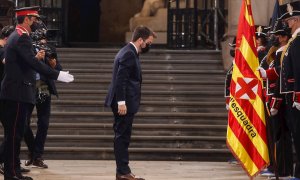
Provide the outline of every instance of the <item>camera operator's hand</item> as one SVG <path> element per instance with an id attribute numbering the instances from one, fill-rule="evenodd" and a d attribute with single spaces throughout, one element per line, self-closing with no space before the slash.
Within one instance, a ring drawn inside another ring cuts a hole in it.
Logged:
<path id="1" fill-rule="evenodd" d="M 52 69 L 53 68 L 54 69 L 57 63 L 56 64 L 56 60 L 54 57 L 53 59 L 49 59 L 48 62 Z"/>
<path id="2" fill-rule="evenodd" d="M 38 51 L 35 57 L 39 60 L 43 60 L 45 57 L 45 51 L 43 50 L 39 50 L 41 51 Z"/>
<path id="3" fill-rule="evenodd" d="M 70 72 L 67 71 L 61 71 L 60 70 L 59 75 L 57 79 L 59 81 L 68 83 L 74 81 L 74 76 L 68 73 Z"/>

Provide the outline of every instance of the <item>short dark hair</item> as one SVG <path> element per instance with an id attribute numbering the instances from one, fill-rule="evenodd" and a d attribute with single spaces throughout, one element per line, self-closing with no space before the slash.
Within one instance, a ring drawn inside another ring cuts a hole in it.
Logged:
<path id="1" fill-rule="evenodd" d="M 266 46 L 268 42 L 266 37 L 262 36 L 263 37 L 257 37 L 261 39 L 261 42 L 262 46 Z"/>
<path id="2" fill-rule="evenodd" d="M 134 42 L 138 40 L 139 38 L 143 38 L 141 39 L 146 40 L 148 38 L 150 37 L 148 36 L 154 36 L 152 37 L 156 38 L 156 34 L 151 30 L 148 27 L 144 26 L 139 26 L 137 27 L 136 27 L 133 33 L 132 38 L 132 42 Z"/>
<path id="3" fill-rule="evenodd" d="M 17 18 L 17 24 L 22 24 L 24 22 L 25 16 L 17 16 L 16 20 Z"/>
<path id="4" fill-rule="evenodd" d="M 26 16 L 30 19 L 34 16 L 29 15 L 25 15 L 23 16 L 17 16 L 17 24 L 22 24 L 24 21 Z"/>
<path id="5" fill-rule="evenodd" d="M 0 34 L 0 39 L 3 39 L 9 37 L 9 36 L 14 30 L 15 29 L 14 26 L 4 26 L 1 31 Z"/>

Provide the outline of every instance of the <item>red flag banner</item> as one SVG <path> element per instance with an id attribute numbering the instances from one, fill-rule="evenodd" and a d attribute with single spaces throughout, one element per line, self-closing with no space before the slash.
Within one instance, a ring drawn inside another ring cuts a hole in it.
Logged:
<path id="1" fill-rule="evenodd" d="M 258 71 L 259 62 L 257 57 L 257 53 L 255 39 L 255 30 L 250 0 L 242 0 L 242 4 L 241 9 L 238 26 L 238 31 L 236 39 L 236 50 L 232 76 L 230 87 L 230 98 L 227 133 L 227 144 L 231 151 L 243 167 L 249 176 L 253 177 L 269 164 L 269 157 L 267 143 L 265 115 L 263 97 L 262 80 Z"/>

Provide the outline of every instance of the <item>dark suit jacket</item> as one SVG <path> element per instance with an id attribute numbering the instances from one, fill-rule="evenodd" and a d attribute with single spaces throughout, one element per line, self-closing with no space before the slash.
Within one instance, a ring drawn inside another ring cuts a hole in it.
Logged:
<path id="1" fill-rule="evenodd" d="M 105 101 L 105 105 L 108 107 L 112 107 L 113 111 L 117 111 L 117 106 L 118 108 L 117 101 L 125 101 L 127 108 L 127 112 L 132 113 L 137 113 L 140 104 L 141 94 L 141 87 L 142 79 L 140 63 L 138 55 L 134 46 L 130 43 L 121 49 L 115 57 L 113 70 L 112 81 L 109 87 L 108 94 Z"/>
<path id="2" fill-rule="evenodd" d="M 5 62 L 4 78 L 2 82 L 0 97 L 2 99 L 35 104 L 36 86 L 36 71 L 52 79 L 57 79 L 60 71 L 53 70 L 48 66 L 42 62 L 38 61 L 35 57 L 33 50 L 32 43 L 31 39 L 23 27 L 17 26 L 15 31 L 11 34 L 6 45 Z"/>
<path id="3" fill-rule="evenodd" d="M 52 94 L 58 96 L 57 87 L 56 89 L 55 81 L 42 74 L 40 76 L 41 80 L 45 82 L 48 86 L 48 87 L 50 94 Z M 57 57 L 57 55 L 56 48 L 50 44 L 47 44 L 47 45 L 51 50 L 54 55 L 54 57 L 56 60 L 56 66 L 53 68 L 59 71 L 63 70 L 62 69 L 62 66 L 61 66 Z M 51 67 L 49 63 L 49 58 L 48 60 L 46 56 L 46 59 L 44 63 L 48 65 L 50 67 Z"/>
<path id="4" fill-rule="evenodd" d="M 0 47 L 0 82 L 2 81 L 4 72 L 4 63 L 3 65 L 2 61 L 4 58 L 4 50 L 5 48 L 4 47 Z M 0 83 L 0 88 L 1 88 L 1 84 Z"/>

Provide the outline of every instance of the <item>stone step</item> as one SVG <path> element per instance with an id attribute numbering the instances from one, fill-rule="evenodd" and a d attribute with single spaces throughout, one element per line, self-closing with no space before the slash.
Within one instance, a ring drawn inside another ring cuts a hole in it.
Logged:
<path id="1" fill-rule="evenodd" d="M 135 123 L 150 124 L 199 124 L 222 125 L 227 124 L 227 112 L 221 112 L 207 113 L 209 112 L 201 113 L 174 112 L 138 112 L 135 117 Z M 62 122 L 67 123 L 113 123 L 113 115 L 108 109 L 106 110 L 99 109 L 99 112 L 83 112 L 73 111 L 75 112 L 67 111 L 69 112 L 53 111 L 51 113 L 51 122 L 54 123 Z M 36 120 L 36 113 L 34 110 L 33 115 L 33 120 L 37 121 Z"/>
<path id="2" fill-rule="evenodd" d="M 214 65 L 218 65 L 222 64 L 221 60 L 217 58 L 215 59 L 198 59 L 200 58 L 186 60 L 186 58 L 182 59 L 168 59 L 155 57 L 157 58 L 153 59 L 150 57 L 141 57 L 139 62 L 143 65 L 153 65 L 157 64 L 166 65 L 199 65 L 208 64 L 213 66 Z M 89 57 L 87 57 L 89 56 L 85 54 L 83 55 L 76 55 L 72 56 L 68 55 L 62 55 L 58 58 L 60 63 L 64 63 L 67 65 L 74 64 L 95 64 L 93 63 L 104 64 L 113 64 L 114 62 L 114 57 L 103 57 L 100 55 Z M 84 63 L 83 63 L 83 59 L 82 56 L 85 56 L 84 61 Z"/>
<path id="3" fill-rule="evenodd" d="M 226 148 L 226 141 L 225 137 L 197 136 L 138 136 L 134 135 L 130 138 L 132 139 L 130 147 L 135 148 L 188 148 L 219 149 Z M 49 147 L 99 147 L 100 144 L 102 148 L 103 147 L 113 147 L 113 135 L 53 135 L 48 135 L 46 145 L 44 146 Z"/>
<path id="4" fill-rule="evenodd" d="M 213 95 L 220 97 L 224 95 L 224 92 L 222 91 L 204 91 L 206 90 L 200 91 L 178 91 L 159 91 L 161 90 L 154 91 L 150 91 L 144 90 L 142 95 L 153 95 L 151 96 L 160 95 L 167 95 L 178 96 L 183 95 L 190 96 L 188 95 L 195 96 L 215 96 Z M 74 90 L 68 89 L 69 90 L 60 89 L 60 94 L 95 94 L 99 95 L 104 94 L 106 95 L 107 94 L 107 90 L 80 90 L 72 89 Z"/>
<path id="5" fill-rule="evenodd" d="M 226 133 L 227 125 L 218 125 L 206 124 L 208 125 L 200 124 L 139 124 L 135 123 L 133 126 L 133 130 L 132 135 L 145 136 L 208 136 L 213 137 L 218 136 L 225 137 Z M 113 135 L 113 122 L 109 123 L 88 123 L 90 124 L 83 123 L 54 123 L 50 122 L 49 133 L 47 134 L 56 135 Z M 35 120 L 31 124 L 33 130 L 36 130 L 37 125 Z"/>
<path id="6" fill-rule="evenodd" d="M 224 102 L 200 102 L 178 101 L 141 101 L 141 106 L 139 110 L 141 112 L 220 112 L 225 111 L 225 107 Z M 99 111 L 99 110 L 104 108 L 104 98 L 102 101 L 98 100 L 55 100 L 55 98 L 52 102 L 52 110 L 71 111 L 89 111 L 94 112 Z"/>
<path id="7" fill-rule="evenodd" d="M 230 154 L 228 148 L 218 149 L 189 148 L 129 148 L 130 158 L 132 160 L 172 160 L 195 161 L 227 161 Z M 74 159 L 75 156 L 76 159 L 97 160 L 110 160 L 114 159 L 113 147 L 46 147 L 45 150 L 44 159 Z M 22 149 L 22 154 L 21 158 L 26 159 L 27 157 L 27 147 L 23 146 Z"/>
<path id="8" fill-rule="evenodd" d="M 149 91 L 153 90 L 160 91 L 195 91 L 200 89 L 203 91 L 209 91 L 211 90 L 220 91 L 224 90 L 224 85 L 222 84 L 212 84 L 214 85 L 200 84 L 195 83 L 193 84 L 183 84 L 163 83 L 159 84 L 148 82 L 150 83 L 143 83 L 142 86 L 142 93 L 147 90 Z M 65 84 L 59 83 L 57 84 L 57 88 L 66 90 L 70 89 L 71 90 L 75 89 L 80 90 L 80 89 L 85 90 L 108 90 L 109 83 L 95 84 L 90 84 L 78 83 L 77 84 L 76 79 L 74 83 L 69 83 Z"/>
<path id="9" fill-rule="evenodd" d="M 150 85 L 156 84 L 160 85 L 161 84 L 165 84 L 184 85 L 182 86 L 189 85 L 223 85 L 224 87 L 224 80 L 216 80 L 212 81 L 208 79 L 182 80 L 172 80 L 174 79 L 166 80 L 153 80 L 145 79 L 143 78 L 142 86 L 143 85 L 151 84 Z M 112 80 L 108 79 L 103 79 L 103 77 L 95 77 L 92 79 L 77 79 L 77 77 L 75 75 L 76 78 L 74 82 L 70 83 L 71 84 L 80 84 L 78 83 L 87 84 L 93 84 L 91 85 L 100 84 L 110 84 Z M 59 82 L 56 83 L 59 84 L 65 85 L 65 83 Z"/>
<path id="10" fill-rule="evenodd" d="M 224 93 L 224 91 L 217 91 L 213 90 L 209 91 L 157 91 L 153 90 L 151 91 L 143 90 L 142 93 L 142 100 L 146 100 L 151 101 L 151 100 L 168 101 L 186 101 L 213 102 L 225 102 Z M 63 89 L 63 87 L 59 89 L 58 88 L 59 95 L 59 99 L 62 100 L 98 100 L 103 102 L 104 104 L 104 100 L 107 94 L 108 90 L 79 90 Z M 53 99 L 57 99 L 54 96 Z"/>
<path id="11" fill-rule="evenodd" d="M 146 74 L 164 75 L 177 74 L 185 74 L 185 75 L 189 74 L 200 75 L 204 74 L 207 76 L 209 76 L 211 74 L 215 74 L 219 75 L 224 74 L 224 71 L 222 70 L 143 70 L 143 75 Z M 101 75 L 106 74 L 111 74 L 112 70 L 110 69 L 82 69 L 78 68 L 78 69 L 69 68 L 65 67 L 64 70 L 70 71 L 70 73 L 72 73 L 76 74 L 76 73 L 80 74 L 84 74 L 86 73 L 91 75 L 96 74 L 98 74 L 101 78 Z"/>
<path id="12" fill-rule="evenodd" d="M 182 81 L 180 82 L 189 81 L 205 81 L 214 83 L 212 81 L 220 82 L 220 81 L 224 82 L 225 80 L 225 74 L 215 75 L 214 74 L 206 75 L 196 76 L 192 74 L 168 74 L 163 76 L 159 75 L 151 74 L 143 74 L 143 82 L 148 81 L 153 81 L 155 80 L 162 81 L 166 80 L 171 81 Z M 112 77 L 111 74 L 101 74 L 103 75 L 95 74 L 89 74 L 73 73 L 74 76 L 75 74 L 76 81 L 74 82 L 81 81 L 110 81 Z"/>
<path id="13" fill-rule="evenodd" d="M 180 59 L 184 60 L 188 55 L 189 59 L 221 59 L 221 55 L 220 51 L 208 50 L 168 50 L 156 49 L 152 49 L 150 53 L 144 54 L 142 54 L 140 58 L 147 57 L 154 59 Z M 93 49 L 83 48 L 58 48 L 57 51 L 59 56 L 66 57 L 76 57 L 80 56 L 84 58 L 85 60 L 86 56 L 90 56 L 88 57 L 94 56 L 95 58 L 99 57 L 103 57 L 114 58 L 118 51 L 118 49 L 111 49 L 113 50 L 105 49 L 101 49 L 97 48 Z"/>
<path id="14" fill-rule="evenodd" d="M 143 72 L 146 70 L 219 70 L 222 66 L 220 63 L 215 65 L 207 64 L 163 64 L 159 63 L 155 64 L 146 64 L 142 63 L 141 66 Z M 59 63 L 63 66 L 61 67 L 68 67 L 68 69 L 81 69 L 96 70 L 100 69 L 101 70 L 108 70 L 112 71 L 113 65 L 113 63 L 105 63 L 107 64 L 101 63 L 84 63 L 86 64 L 78 63 L 74 63 L 70 64 L 70 62 L 66 61 L 61 62 L 63 63 Z"/>

